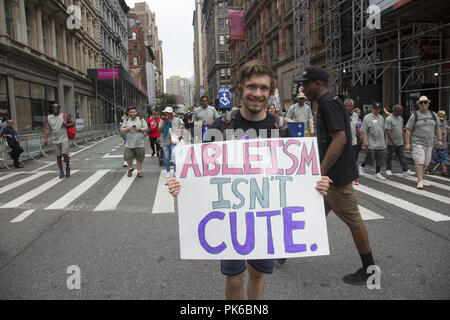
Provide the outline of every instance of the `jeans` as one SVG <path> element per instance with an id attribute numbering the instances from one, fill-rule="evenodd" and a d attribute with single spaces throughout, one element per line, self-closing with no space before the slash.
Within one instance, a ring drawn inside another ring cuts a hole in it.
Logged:
<path id="1" fill-rule="evenodd" d="M 176 172 L 175 155 L 175 153 L 173 152 L 175 145 L 173 144 L 170 145 L 165 147 L 162 147 L 163 150 L 164 160 L 167 172 L 170 173 L 170 160 L 172 154 L 174 165 L 174 172 Z"/>
<path id="2" fill-rule="evenodd" d="M 403 172 L 408 171 L 408 167 L 406 162 L 404 153 L 405 149 L 403 145 L 395 147 L 391 145 L 388 145 L 387 164 L 386 170 L 391 170 L 392 168 L 392 156 L 394 152 L 397 156 L 400 162 Z"/>

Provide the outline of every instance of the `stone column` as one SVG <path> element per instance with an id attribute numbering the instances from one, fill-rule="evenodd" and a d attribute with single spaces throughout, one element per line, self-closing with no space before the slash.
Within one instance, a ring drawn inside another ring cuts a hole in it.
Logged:
<path id="1" fill-rule="evenodd" d="M 75 37 L 76 36 L 72 35 L 72 67 L 76 69 L 77 69 L 76 52 L 76 46 Z"/>
<path id="2" fill-rule="evenodd" d="M 7 34 L 6 23 L 5 8 L 4 4 L 4 0 L 0 0 L 0 35 L 5 35 Z"/>
<path id="3" fill-rule="evenodd" d="M 79 70 L 84 73 L 85 72 L 84 55 L 84 46 L 82 42 L 80 40 L 80 53 L 79 51 L 80 57 L 80 63 Z"/>
<path id="4" fill-rule="evenodd" d="M 62 30 L 62 62 L 65 64 L 67 64 L 68 60 L 67 53 L 67 43 L 66 34 L 66 30 L 64 27 Z"/>
<path id="5" fill-rule="evenodd" d="M 52 18 L 50 21 L 50 29 L 51 37 L 50 41 L 51 51 L 50 53 L 51 57 L 56 58 L 57 58 L 56 41 L 56 31 L 55 20 Z"/>
<path id="6" fill-rule="evenodd" d="M 28 45 L 27 32 L 26 15 L 25 12 L 25 4 L 24 0 L 19 0 L 19 28 L 18 28 L 20 36 L 20 40 L 19 41 L 26 45 Z"/>
<path id="7" fill-rule="evenodd" d="M 39 51 L 44 52 L 43 39 L 42 17 L 42 13 L 40 8 L 36 8 L 36 22 L 37 42 L 37 46 L 36 46 Z"/>

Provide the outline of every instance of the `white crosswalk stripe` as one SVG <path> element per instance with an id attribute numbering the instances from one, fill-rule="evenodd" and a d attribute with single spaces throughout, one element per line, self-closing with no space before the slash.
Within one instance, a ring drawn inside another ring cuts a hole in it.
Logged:
<path id="1" fill-rule="evenodd" d="M 154 214 L 171 212 L 175 212 L 174 200 L 173 196 L 169 193 L 167 188 L 165 184 L 167 180 L 166 175 L 166 171 L 162 169 L 159 179 L 158 184 L 157 191 L 152 212 Z"/>
<path id="2" fill-rule="evenodd" d="M 364 175 L 364 179 L 369 179 L 373 181 L 376 181 L 382 184 L 388 185 L 401 190 L 411 192 L 415 194 L 429 198 L 435 200 L 448 204 L 450 204 L 450 197 L 441 196 L 441 195 L 423 190 L 419 190 L 415 187 L 410 186 L 390 180 L 381 180 L 373 176 L 368 175 Z"/>
<path id="3" fill-rule="evenodd" d="M 393 196 L 369 187 L 359 184 L 361 185 L 355 186 L 356 190 L 366 194 L 374 198 L 390 203 L 390 205 L 400 208 L 407 211 L 411 214 L 415 214 L 426 218 L 436 222 L 445 221 L 450 221 L 450 217 L 433 211 L 410 202 L 404 200 L 398 197 Z"/>
<path id="4" fill-rule="evenodd" d="M 4 193 L 22 185 L 38 178 L 48 173 L 46 172 L 39 172 L 29 177 L 23 179 L 0 188 L 0 194 Z"/>
<path id="5" fill-rule="evenodd" d="M 76 210 L 83 210 L 87 208 L 96 212 L 117 210 L 119 204 L 126 207 L 125 195 L 129 193 L 132 186 L 136 179 L 136 169 L 131 178 L 125 173 L 116 184 L 103 184 L 97 183 L 113 171 L 109 169 L 92 171 L 86 178 L 69 180 L 72 185 L 70 191 L 45 204 L 45 197 L 40 196 L 52 188 L 61 188 L 57 185 L 64 180 L 57 177 L 48 179 L 45 175 L 50 174 L 50 171 L 8 173 L 0 177 L 0 181 L 14 178 L 19 180 L 0 187 L 0 195 L 19 187 L 26 190 L 27 184 L 37 185 L 40 180 L 45 180 L 36 187 L 30 188 L 17 198 L 1 204 L 0 209 L 13 208 L 26 210 L 10 222 L 22 222 L 37 209 L 52 210 L 71 210 L 71 204 L 76 203 Z M 360 179 L 360 185 L 354 187 L 357 191 L 369 196 L 372 200 L 387 202 L 394 212 L 400 210 L 412 215 L 416 215 L 435 222 L 450 221 L 450 217 L 446 213 L 445 209 L 435 212 L 436 205 L 431 206 L 430 201 L 421 201 L 427 199 L 431 199 L 445 207 L 450 204 L 450 198 L 433 192 L 431 188 L 426 190 L 418 190 L 406 181 L 408 180 L 415 181 L 414 177 L 400 177 L 406 180 L 380 180 L 367 175 Z M 149 187 L 157 188 L 151 209 L 151 214 L 175 213 L 175 200 L 169 193 L 165 184 L 167 179 L 164 168 L 159 174 L 157 186 L 153 181 Z M 373 207 L 367 201 L 366 195 L 360 202 L 359 207 L 363 221 L 379 221 L 386 220 L 385 214 L 368 209 Z M 83 199 L 90 194 L 96 193 L 100 190 L 107 195 L 97 199 L 89 198 L 89 204 L 84 203 Z M 436 190 L 450 190 L 449 186 L 442 183 L 432 183 Z M 148 202 L 146 206 L 142 205 L 141 212 L 148 212 Z M 396 191 L 386 192 L 386 186 L 391 186 Z M 37 205 L 31 200 L 38 198 Z M 24 179 L 21 174 L 30 174 Z M 364 184 L 369 182 L 375 181 L 369 186 Z M 61 194 L 61 192 L 53 193 L 48 194 Z M 65 184 L 66 191 L 69 185 Z M 74 170 L 74 174 L 80 170 Z M 133 206 L 139 205 L 133 202 Z M 102 191 L 105 187 L 109 189 Z M 408 201 L 404 199 L 413 199 Z"/>
<path id="6" fill-rule="evenodd" d="M 429 182 L 432 186 L 437 187 L 444 190 L 449 191 L 450 191 L 450 186 L 449 186 L 439 183 L 430 180 L 428 179 L 427 181 L 427 176 L 425 176 L 424 179 L 425 181 Z M 417 178 L 415 177 L 405 177 L 401 175 L 397 174 L 395 174 L 395 175 L 407 180 L 417 182 Z M 431 178 L 440 178 L 442 177 L 438 177 L 434 176 Z M 450 197 L 450 194 L 449 195 Z"/>
<path id="7" fill-rule="evenodd" d="M 46 210 L 57 209 L 63 209 L 65 208 L 87 191 L 106 174 L 111 170 L 100 170 L 79 185 L 64 196 L 49 206 L 45 208 Z"/>
<path id="8" fill-rule="evenodd" d="M 115 210 L 120 202 L 131 186 L 134 181 L 136 177 L 136 173 L 134 173 L 132 177 L 128 177 L 126 173 L 113 189 L 93 211 L 108 211 Z"/>
<path id="9" fill-rule="evenodd" d="M 43 193 L 52 187 L 65 180 L 58 177 L 57 177 L 53 179 L 31 191 L 7 203 L 0 207 L 1 208 L 16 208 L 28 201 Z M 74 170 L 73 169 L 72 174 L 76 174 L 79 170 Z"/>

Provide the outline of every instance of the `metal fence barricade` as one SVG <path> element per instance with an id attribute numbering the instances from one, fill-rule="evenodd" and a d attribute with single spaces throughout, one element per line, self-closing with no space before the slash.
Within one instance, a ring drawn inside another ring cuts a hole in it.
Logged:
<path id="1" fill-rule="evenodd" d="M 38 156 L 42 155 L 46 157 L 48 157 L 48 155 L 44 152 L 41 139 L 41 134 L 39 133 L 35 133 L 37 134 L 29 134 L 21 136 L 20 137 L 20 142 L 21 146 L 24 150 L 24 151 L 21 156 L 28 156 L 34 160 L 36 160 L 35 156 L 37 155 Z"/>
<path id="2" fill-rule="evenodd" d="M 11 159 L 10 158 L 9 153 L 10 149 L 5 138 L 1 138 L 1 144 L 0 149 L 1 147 L 0 158 L 1 156 L 0 168 L 5 167 L 9 170 L 12 170 L 8 165 L 7 161 Z"/>

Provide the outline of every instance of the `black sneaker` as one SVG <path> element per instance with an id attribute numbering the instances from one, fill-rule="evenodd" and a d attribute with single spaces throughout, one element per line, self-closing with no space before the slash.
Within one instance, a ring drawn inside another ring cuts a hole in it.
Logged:
<path id="1" fill-rule="evenodd" d="M 59 178 L 62 179 L 64 179 L 65 175 L 64 171 L 61 171 L 60 174 Z"/>
<path id="2" fill-rule="evenodd" d="M 279 265 L 283 266 L 281 265 L 285 265 L 283 264 L 285 263 L 287 259 L 285 258 L 283 259 L 276 259 L 276 261 Z"/>
<path id="3" fill-rule="evenodd" d="M 343 277 L 343 281 L 350 284 L 357 285 L 367 285 L 367 280 L 370 276 L 370 274 L 366 273 L 366 272 L 363 268 L 359 268 L 355 273 L 346 275 Z"/>
<path id="4" fill-rule="evenodd" d="M 71 174 L 71 172 L 70 168 L 66 168 L 66 178 L 69 178 Z"/>

